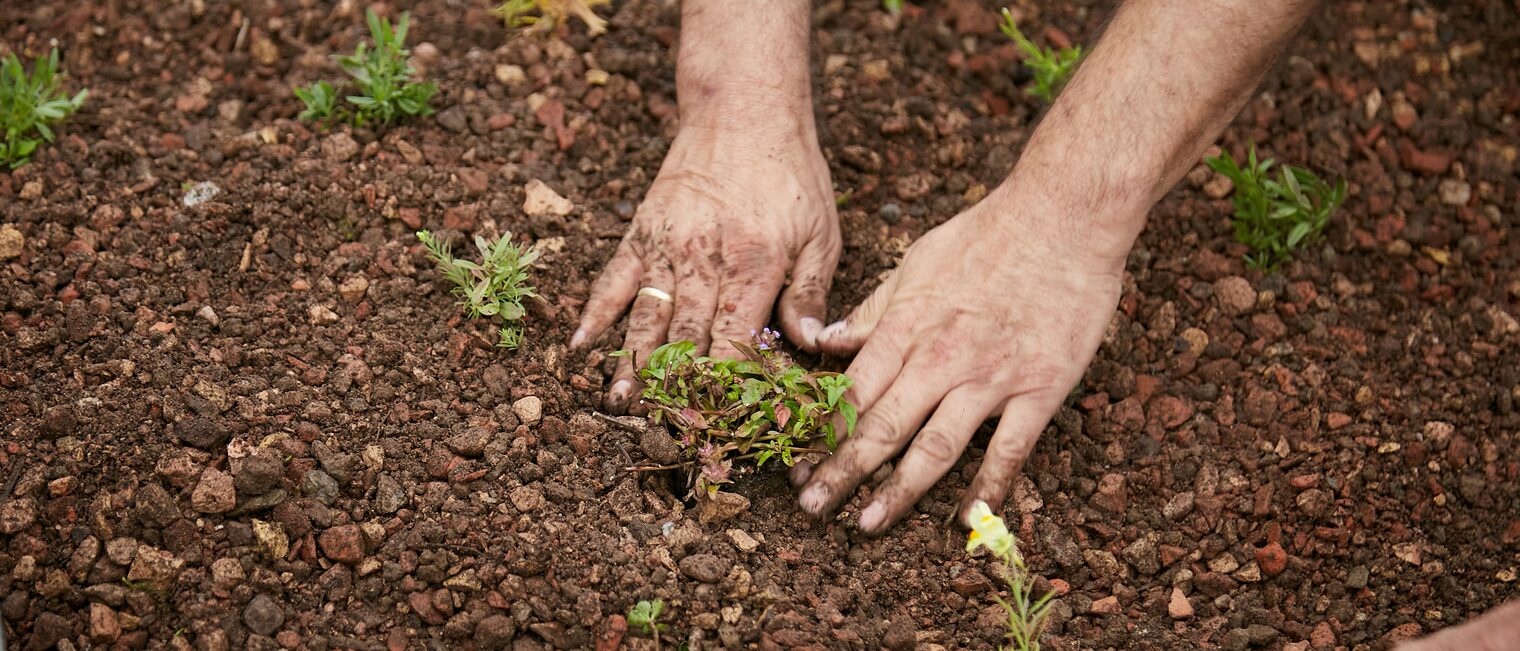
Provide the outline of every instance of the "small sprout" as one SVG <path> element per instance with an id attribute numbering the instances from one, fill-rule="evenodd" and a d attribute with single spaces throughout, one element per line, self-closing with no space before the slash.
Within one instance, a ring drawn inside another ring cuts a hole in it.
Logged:
<path id="1" fill-rule="evenodd" d="M 430 103 L 437 87 L 430 82 L 412 82 L 415 71 L 410 62 L 410 51 L 403 47 L 409 27 L 409 14 L 403 13 L 396 25 L 367 9 L 366 16 L 373 46 L 359 42 L 353 55 L 334 57 L 350 77 L 358 92 L 344 98 L 354 109 L 337 106 L 338 89 L 322 80 L 306 88 L 297 88 L 292 92 L 307 106 L 298 118 L 310 121 L 322 121 L 338 118 L 351 119 L 356 126 L 374 123 L 389 124 L 401 118 L 432 114 Z"/>
<path id="2" fill-rule="evenodd" d="M 31 75 L 26 74 L 18 57 L 13 52 L 0 59 L 0 128 L 4 133 L 4 141 L 0 145 L 0 161 L 13 170 L 29 162 L 31 155 L 42 142 L 52 142 L 55 137 L 53 128 L 79 109 L 89 92 L 83 88 L 71 98 L 62 91 L 59 76 L 59 51 L 55 48 L 46 56 L 35 59 Z"/>
<path id="3" fill-rule="evenodd" d="M 743 357 L 734 361 L 695 355 L 696 345 L 685 341 L 666 344 L 654 350 L 639 376 L 646 385 L 641 398 L 651 406 L 651 419 L 671 426 L 685 458 L 680 465 L 695 470 L 695 490 L 699 496 L 712 496 L 721 484 L 732 482 L 735 461 L 752 461 L 757 468 L 774 458 L 791 467 L 797 455 L 817 453 L 819 442 L 831 450 L 838 444 L 834 416 L 842 418 L 845 434 L 853 432 L 857 415 L 855 407 L 842 396 L 853 382 L 841 373 L 807 371 L 779 349 L 780 335 L 768 328 L 754 334 L 751 342 L 733 342 Z"/>
<path id="4" fill-rule="evenodd" d="M 626 619 L 630 626 L 634 626 L 646 634 L 652 634 L 656 636 L 665 629 L 666 625 L 657 621 L 663 613 L 664 605 L 663 599 L 656 599 L 652 601 L 646 600 L 640 601 L 629 609 Z"/>
<path id="5" fill-rule="evenodd" d="M 573 15 L 587 24 L 589 33 L 594 36 L 606 32 L 606 20 L 593 13 L 592 7 L 610 5 L 610 0 L 506 0 L 492 10 L 493 14 L 503 19 L 507 26 L 511 28 L 525 27 L 534 31 L 547 32 Z"/>
<path id="6" fill-rule="evenodd" d="M 1015 42 L 1017 46 L 1025 55 L 1023 65 L 1033 72 L 1034 86 L 1028 93 L 1050 104 L 1074 72 L 1083 55 L 1081 46 L 1057 50 L 1049 48 L 1040 48 L 1024 35 L 1019 29 L 1010 11 L 1004 7 L 998 27 L 1003 33 Z"/>
<path id="7" fill-rule="evenodd" d="M 1290 259 L 1294 250 L 1318 237 L 1328 225 L 1333 214 L 1346 197 L 1347 185 L 1343 179 L 1332 186 L 1307 169 L 1285 165 L 1279 167 L 1276 181 L 1268 174 L 1274 162 L 1271 158 L 1258 161 L 1255 145 L 1251 142 L 1244 169 L 1226 151 L 1205 161 L 1210 168 L 1230 179 L 1234 186 L 1232 222 L 1237 240 L 1251 248 L 1246 260 L 1252 267 L 1269 270 Z"/>
<path id="8" fill-rule="evenodd" d="M 850 202 L 853 197 L 854 188 L 850 188 L 841 193 L 836 196 L 836 207 L 843 207 Z"/>
<path id="9" fill-rule="evenodd" d="M 985 547 L 1006 564 L 1005 582 L 1009 590 L 1009 600 L 994 596 L 995 600 L 1004 608 L 1008 616 L 1009 631 L 1006 637 L 1011 644 L 1003 648 L 1015 651 L 1040 651 L 1039 638 L 1047 623 L 1054 591 L 1035 598 L 1033 579 L 1017 547 L 1017 541 L 1001 517 L 993 514 L 986 503 L 979 500 L 970 509 L 971 530 L 965 550 L 969 553 L 980 547 Z"/>
<path id="10" fill-rule="evenodd" d="M 903 0 L 882 0 L 883 8 L 889 13 L 894 16 L 899 16 L 902 12 L 903 4 Z"/>
<path id="11" fill-rule="evenodd" d="M 437 263 L 439 271 L 455 286 L 453 293 L 460 297 L 459 304 L 471 318 L 499 317 L 503 323 L 498 332 L 498 347 L 514 349 L 521 343 L 522 327 L 518 322 L 526 315 L 523 300 L 536 297 L 535 288 L 527 284 L 529 271 L 539 254 L 535 247 L 513 244 L 510 233 L 505 233 L 493 243 L 477 235 L 474 240 L 483 260 L 480 264 L 453 258 L 450 243 L 425 230 L 417 232 L 417 237 L 426 247 L 429 257 Z"/>

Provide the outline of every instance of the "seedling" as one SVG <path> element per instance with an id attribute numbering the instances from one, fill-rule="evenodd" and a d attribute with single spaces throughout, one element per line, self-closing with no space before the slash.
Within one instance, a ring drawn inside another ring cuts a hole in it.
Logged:
<path id="1" fill-rule="evenodd" d="M 884 9 L 893 16 L 897 16 L 901 14 L 903 6 L 903 0 L 883 0 L 882 4 Z"/>
<path id="2" fill-rule="evenodd" d="M 846 434 L 853 432 L 857 415 L 855 406 L 842 397 L 852 383 L 850 377 L 834 372 L 808 372 L 779 349 L 780 335 L 768 328 L 755 334 L 750 342 L 733 342 L 743 357 L 734 361 L 695 355 L 695 344 L 685 341 L 666 344 L 654 350 L 640 375 L 646 386 L 641 397 L 652 408 L 651 419 L 671 426 L 684 460 L 673 467 L 695 468 L 695 492 L 715 495 L 720 485 L 732 482 L 734 461 L 752 461 L 757 469 L 773 458 L 790 467 L 799 455 L 815 453 L 819 442 L 831 450 L 837 445 L 835 415 L 843 421 Z"/>
<path id="3" fill-rule="evenodd" d="M 483 259 L 480 264 L 453 258 L 450 243 L 425 230 L 417 233 L 418 239 L 422 242 L 441 273 L 455 286 L 453 293 L 460 297 L 459 304 L 471 318 L 499 317 L 502 323 L 498 333 L 497 346 L 513 350 L 521 343 L 522 328 L 519 322 L 526 314 L 523 300 L 537 297 L 535 288 L 528 284 L 529 270 L 540 255 L 536 247 L 519 245 L 512 242 L 510 233 L 505 233 L 492 243 L 479 235 L 473 239 Z"/>
<path id="4" fill-rule="evenodd" d="M 0 162 L 14 170 L 28 162 L 31 155 L 42 142 L 52 142 L 56 136 L 53 128 L 80 108 L 88 93 L 87 89 L 82 89 L 71 98 L 60 89 L 59 52 L 55 47 L 47 56 L 35 59 L 31 75 L 26 74 L 18 57 L 13 52 L 0 60 L 0 126 L 4 132 L 4 142 L 0 144 Z"/>
<path id="5" fill-rule="evenodd" d="M 587 24 L 589 33 L 594 36 L 606 32 L 606 20 L 593 13 L 592 7 L 610 5 L 610 0 L 506 0 L 492 10 L 493 14 L 501 18 L 509 28 L 527 28 L 533 31 L 547 32 L 573 15 Z"/>
<path id="6" fill-rule="evenodd" d="M 653 636 L 656 646 L 659 647 L 659 635 L 666 628 L 665 624 L 658 622 L 664 607 L 664 602 L 660 598 L 652 601 L 642 600 L 630 608 L 626 618 L 629 625 L 639 628 L 644 634 Z"/>
<path id="7" fill-rule="evenodd" d="M 1328 225 L 1333 214 L 1346 197 L 1347 185 L 1343 179 L 1332 186 L 1307 169 L 1285 165 L 1278 167 L 1276 181 L 1268 174 L 1275 161 L 1271 159 L 1258 160 L 1254 143 L 1250 143 L 1245 168 L 1240 167 L 1227 151 L 1205 161 L 1210 168 L 1230 179 L 1234 186 L 1232 223 L 1237 241 L 1247 245 L 1251 251 L 1246 257 L 1247 264 L 1259 269 L 1272 269 L 1291 258 L 1292 252 L 1303 244 L 1317 238 Z"/>
<path id="8" fill-rule="evenodd" d="M 395 26 L 371 10 L 367 10 L 366 17 L 373 45 L 358 43 L 354 55 L 335 57 L 339 64 L 353 80 L 350 86 L 358 92 L 344 97 L 353 108 L 337 106 L 338 90 L 326 81 L 318 81 L 303 89 L 295 89 L 294 93 L 306 106 L 299 119 L 318 122 L 336 119 L 351 119 L 356 126 L 372 123 L 388 124 L 406 117 L 431 114 L 433 110 L 429 103 L 437 88 L 430 82 L 412 82 L 416 71 L 409 62 L 410 51 L 403 47 L 409 27 L 409 14 L 403 13 Z"/>
<path id="9" fill-rule="evenodd" d="M 1006 637 L 1011 643 L 1002 649 L 1017 651 L 1040 651 L 1039 638 L 1045 627 L 1055 591 L 1048 592 L 1035 598 L 1033 579 L 1017 546 L 1017 541 L 1001 517 L 993 514 L 985 502 L 977 501 L 970 511 L 972 532 L 968 535 L 966 551 L 970 552 L 984 546 L 1005 564 L 1005 582 L 1009 590 L 1009 599 L 1005 600 L 998 596 L 993 597 L 1007 612 L 1009 631 Z"/>
<path id="10" fill-rule="evenodd" d="M 1040 48 L 1024 35 L 1019 29 L 1010 11 L 1004 7 L 998 27 L 1005 35 L 1014 41 L 1017 46 L 1025 55 L 1023 65 L 1032 71 L 1034 79 L 1033 88 L 1028 90 L 1029 94 L 1041 99 L 1047 103 L 1051 103 L 1074 72 L 1083 55 L 1081 46 L 1060 49 Z"/>

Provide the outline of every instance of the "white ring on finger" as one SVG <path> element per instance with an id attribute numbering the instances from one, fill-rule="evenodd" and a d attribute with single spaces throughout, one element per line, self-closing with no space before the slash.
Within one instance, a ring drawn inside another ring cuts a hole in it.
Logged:
<path id="1" fill-rule="evenodd" d="M 668 303 L 673 303 L 673 297 L 667 292 L 658 288 L 650 286 L 646 286 L 639 289 L 637 294 L 641 296 L 647 296 Z"/>

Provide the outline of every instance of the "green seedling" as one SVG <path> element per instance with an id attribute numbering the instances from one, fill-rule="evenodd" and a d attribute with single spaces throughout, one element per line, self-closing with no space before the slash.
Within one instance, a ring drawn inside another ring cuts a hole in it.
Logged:
<path id="1" fill-rule="evenodd" d="M 453 258 L 450 243 L 425 230 L 416 234 L 444 277 L 455 286 L 453 293 L 460 297 L 459 304 L 471 318 L 498 317 L 502 323 L 498 332 L 498 347 L 514 350 L 522 341 L 522 327 L 520 322 L 527 313 L 522 301 L 537 297 L 535 288 L 528 284 L 530 268 L 540 255 L 536 247 L 519 245 L 512 242 L 510 233 L 506 233 L 493 242 L 477 235 L 474 240 L 483 262 L 477 263 Z"/>
<path id="2" fill-rule="evenodd" d="M 1244 169 L 1226 151 L 1205 161 L 1210 168 L 1230 179 L 1234 186 L 1232 223 L 1237 241 L 1249 246 L 1246 262 L 1254 268 L 1269 270 L 1290 259 L 1294 250 L 1318 237 L 1328 225 L 1333 214 L 1346 197 L 1347 185 L 1343 179 L 1332 186 L 1307 169 L 1285 165 L 1279 166 L 1275 181 L 1269 173 L 1275 162 L 1271 159 L 1258 160 L 1255 145 L 1251 142 Z"/>
<path id="3" fill-rule="evenodd" d="M 993 514 L 985 502 L 977 501 L 970 512 L 972 530 L 968 537 L 966 549 L 968 553 L 984 546 L 1005 564 L 1005 582 L 1009 591 L 1009 600 L 997 596 L 993 598 L 1007 611 L 1009 631 L 1006 636 L 1010 643 L 1002 649 L 1013 651 L 1040 651 L 1039 639 L 1046 625 L 1055 591 L 1036 597 L 1033 579 L 1017 546 L 1017 541 L 1000 516 Z"/>
<path id="4" fill-rule="evenodd" d="M 684 460 L 672 467 L 694 468 L 695 492 L 712 496 L 721 484 L 731 482 L 734 461 L 752 461 L 757 469 L 773 458 L 790 467 L 800 455 L 817 453 L 819 443 L 831 450 L 837 445 L 836 415 L 842 420 L 845 434 L 853 432 L 857 415 L 855 406 L 843 398 L 852 382 L 848 376 L 831 372 L 808 372 L 779 349 L 780 335 L 768 328 L 755 334 L 750 342 L 733 342 L 742 358 L 731 360 L 695 355 L 696 345 L 685 341 L 666 344 L 654 350 L 639 376 L 646 385 L 641 397 L 650 407 L 653 421 L 671 426 Z"/>
<path id="5" fill-rule="evenodd" d="M 344 97 L 351 107 L 337 105 L 338 89 L 322 80 L 306 88 L 292 91 L 306 106 L 299 119 L 319 122 L 335 119 L 351 119 L 356 126 L 373 123 L 390 124 L 402 118 L 432 114 L 430 103 L 437 87 L 430 82 L 413 82 L 415 71 L 410 62 L 410 51 L 403 47 L 409 27 L 409 14 L 403 13 L 396 25 L 367 9 L 366 17 L 373 45 L 359 42 L 353 55 L 336 57 L 337 62 L 352 79 L 350 87 L 358 92 Z"/>
<path id="6" fill-rule="evenodd" d="M 658 621 L 663 612 L 664 602 L 660 598 L 652 601 L 646 600 L 640 601 L 629 609 L 626 618 L 629 625 L 637 628 L 647 635 L 652 635 L 658 648 L 659 642 L 659 635 L 667 626 Z"/>
<path id="7" fill-rule="evenodd" d="M 1005 7 L 1002 11 L 998 27 L 1008 38 L 1012 39 L 1025 56 L 1022 64 L 1032 71 L 1034 79 L 1033 88 L 1028 90 L 1030 94 L 1048 103 L 1053 102 L 1055 97 L 1073 74 L 1083 55 L 1081 46 L 1060 49 L 1040 48 L 1020 31 L 1010 11 Z"/>
<path id="8" fill-rule="evenodd" d="M 4 132 L 4 142 L 0 144 L 0 162 L 15 170 L 28 162 L 32 153 L 44 142 L 52 142 L 55 138 L 54 127 L 80 108 L 88 93 L 87 89 L 82 89 L 71 98 L 62 91 L 59 67 L 59 51 L 55 48 L 46 56 L 35 59 L 31 75 L 26 74 L 18 57 L 13 52 L 0 60 L 0 127 Z"/>
<path id="9" fill-rule="evenodd" d="M 893 16 L 897 16 L 901 14 L 903 6 L 903 0 L 883 0 L 882 4 L 884 9 Z"/>
<path id="10" fill-rule="evenodd" d="M 492 10 L 493 15 L 500 17 L 509 28 L 525 28 L 532 31 L 548 32 L 571 16 L 579 18 L 586 23 L 589 33 L 594 36 L 606 32 L 606 20 L 596 15 L 592 9 L 597 6 L 610 6 L 610 0 L 506 0 Z"/>

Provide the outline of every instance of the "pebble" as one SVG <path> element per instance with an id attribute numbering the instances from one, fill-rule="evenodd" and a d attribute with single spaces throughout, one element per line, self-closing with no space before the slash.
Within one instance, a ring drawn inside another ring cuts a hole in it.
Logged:
<path id="1" fill-rule="evenodd" d="M 481 619 L 476 625 L 474 632 L 474 642 L 482 649 L 488 651 L 497 651 L 508 648 L 516 633 L 516 626 L 514 620 L 506 615 L 496 614 Z"/>
<path id="2" fill-rule="evenodd" d="M 196 512 L 214 514 L 224 513 L 233 509 L 236 505 L 236 494 L 232 476 L 216 468 L 207 468 L 190 497 L 192 506 Z"/>
<path id="3" fill-rule="evenodd" d="M 903 210 L 900 205 L 894 202 L 889 202 L 882 205 L 878 210 L 878 214 L 884 222 L 890 225 L 898 223 L 901 219 L 903 214 Z"/>
<path id="4" fill-rule="evenodd" d="M 213 421 L 205 418 L 192 418 L 178 424 L 175 431 L 176 438 L 186 445 L 203 450 L 211 450 L 224 445 L 230 437 L 230 433 Z"/>
<path id="5" fill-rule="evenodd" d="M 221 192 L 221 188 L 215 183 L 208 181 L 203 181 L 191 187 L 185 194 L 182 199 L 183 205 L 188 208 L 196 207 L 209 201 Z"/>
<path id="6" fill-rule="evenodd" d="M 950 588 L 955 592 L 963 597 L 971 597 L 989 591 L 992 587 L 991 581 L 979 571 L 972 569 L 968 569 L 961 572 L 951 579 Z"/>
<path id="7" fill-rule="evenodd" d="M 1163 515 L 1169 520 L 1176 521 L 1186 516 L 1191 513 L 1194 507 L 1196 498 L 1195 493 L 1191 491 L 1185 491 L 1172 496 L 1163 508 Z"/>
<path id="8" fill-rule="evenodd" d="M 364 557 L 364 534 L 358 525 L 349 524 L 330 528 L 322 532 L 318 542 L 324 555 L 328 558 L 342 563 L 353 564 L 361 561 Z"/>
<path id="9" fill-rule="evenodd" d="M 1108 473 L 1103 476 L 1098 483 L 1097 491 L 1090 500 L 1093 506 L 1116 514 L 1122 513 L 1126 510 L 1127 498 L 1126 481 L 1124 475 L 1117 473 Z"/>
<path id="10" fill-rule="evenodd" d="M 1154 542 L 1147 538 L 1142 537 L 1122 550 L 1121 554 L 1125 560 L 1139 572 L 1144 575 L 1153 575 L 1161 569 L 1157 547 Z"/>
<path id="11" fill-rule="evenodd" d="M 561 216 L 568 215 L 574 208 L 573 203 L 556 192 L 541 180 L 533 179 L 526 184 L 525 189 L 524 212 L 531 216 L 554 215 Z"/>
<path id="12" fill-rule="evenodd" d="M 509 64 L 502 64 L 495 66 L 494 73 L 497 80 L 504 85 L 511 87 L 526 82 L 527 78 L 524 70 L 521 66 Z"/>
<path id="13" fill-rule="evenodd" d="M 234 558 L 220 558 L 213 562 L 211 566 L 213 587 L 224 592 L 229 592 L 240 584 L 246 579 L 246 575 L 239 561 Z"/>
<path id="14" fill-rule="evenodd" d="M 1109 578 L 1119 577 L 1122 573 L 1123 569 L 1116 557 L 1108 551 L 1099 549 L 1087 549 L 1082 552 L 1083 559 L 1098 577 Z"/>
<path id="15" fill-rule="evenodd" d="M 121 627 L 116 612 L 106 605 L 101 603 L 91 603 L 89 613 L 90 631 L 89 635 L 92 641 L 100 643 L 107 643 L 116 640 L 121 634 Z"/>
<path id="16" fill-rule="evenodd" d="M 381 475 L 377 482 L 376 495 L 373 502 L 373 506 L 377 513 L 384 515 L 393 514 L 408 504 L 410 500 L 410 494 L 403 486 L 388 475 Z"/>
<path id="17" fill-rule="evenodd" d="M 29 528 L 36 521 L 36 501 L 29 497 L 23 497 L 10 500 L 0 505 L 0 533 L 8 536 L 17 534 Z"/>
<path id="18" fill-rule="evenodd" d="M 359 275 L 355 275 L 346 279 L 339 285 L 338 289 L 339 293 L 343 300 L 349 303 L 356 303 L 364 297 L 369 287 L 369 282 L 366 277 Z"/>
<path id="19" fill-rule="evenodd" d="M 437 123 L 444 128 L 455 133 L 463 133 L 468 129 L 467 117 L 463 109 L 459 105 L 454 105 L 438 113 L 436 119 Z"/>
<path id="20" fill-rule="evenodd" d="M 1193 617 L 1195 612 L 1190 602 L 1180 588 L 1173 587 L 1170 600 L 1168 606 L 1168 613 L 1172 618 L 1177 620 L 1186 619 Z"/>
<path id="21" fill-rule="evenodd" d="M 339 493 L 339 486 L 336 480 L 326 473 L 318 469 L 313 469 L 307 471 L 302 477 L 300 485 L 301 494 L 327 506 L 332 506 Z"/>
<path id="22" fill-rule="evenodd" d="M 740 551 L 748 553 L 756 551 L 761 544 L 749 534 L 741 529 L 729 529 L 724 533 L 729 539 Z"/>
<path id="23" fill-rule="evenodd" d="M 8 225 L 0 228 L 0 260 L 7 260 L 18 257 L 24 250 L 25 239 L 21 232 L 15 228 Z"/>
<path id="24" fill-rule="evenodd" d="M 1115 615 L 1123 612 L 1116 596 L 1111 595 L 1092 602 L 1089 609 L 1089 613 L 1100 615 Z"/>
<path id="25" fill-rule="evenodd" d="M 1214 292 L 1220 308 L 1226 315 L 1235 316 L 1247 313 L 1255 306 L 1257 299 L 1257 294 L 1246 279 L 1239 276 L 1227 276 L 1214 284 Z"/>
<path id="26" fill-rule="evenodd" d="M 234 478 L 235 486 L 238 493 L 247 496 L 264 494 L 280 486 L 284 473 L 284 467 L 280 462 L 268 456 L 257 454 L 244 459 L 236 470 Z"/>
<path id="27" fill-rule="evenodd" d="M 144 545 L 139 547 L 133 563 L 130 567 L 127 576 L 128 581 L 152 583 L 161 589 L 169 586 L 177 575 L 184 562 L 168 552 Z"/>
<path id="28" fill-rule="evenodd" d="M 329 161 L 336 162 L 347 161 L 359 152 L 360 146 L 349 134 L 340 131 L 324 139 L 319 146 L 321 155 Z"/>
<path id="29" fill-rule="evenodd" d="M 541 490 L 530 486 L 521 486 L 510 492 L 509 498 L 519 511 L 527 513 L 539 511 L 546 506 L 546 500 Z"/>
<path id="30" fill-rule="evenodd" d="M 119 537 L 108 540 L 105 546 L 107 556 L 114 564 L 125 567 L 130 565 L 136 557 L 138 546 L 138 541 L 132 538 Z"/>
<path id="31" fill-rule="evenodd" d="M 490 441 L 490 434 L 486 429 L 477 427 L 467 429 L 451 437 L 445 441 L 445 445 L 455 453 L 465 457 L 476 458 L 483 456 L 485 450 Z"/>
<path id="32" fill-rule="evenodd" d="M 694 554 L 681 559 L 678 564 L 681 573 L 688 577 L 704 583 L 717 583 L 726 576 L 731 566 L 731 562 L 711 554 Z"/>
<path id="33" fill-rule="evenodd" d="M 285 617 L 281 608 L 267 595 L 259 594 L 249 601 L 243 612 L 243 621 L 253 633 L 266 636 L 271 635 L 283 625 Z"/>
<path id="34" fill-rule="evenodd" d="M 1276 576 L 1286 569 L 1288 557 L 1285 551 L 1279 543 L 1273 542 L 1256 551 L 1256 561 L 1263 573 L 1270 577 Z"/>
<path id="35" fill-rule="evenodd" d="M 698 519 L 703 525 L 730 519 L 748 510 L 750 506 L 750 501 L 742 495 L 721 491 L 706 499 L 700 499 L 698 505 Z"/>
<path id="36" fill-rule="evenodd" d="M 251 522 L 251 527 L 257 547 L 265 556 L 273 560 L 282 560 L 289 554 L 289 539 L 281 524 L 254 519 Z"/>
<path id="37" fill-rule="evenodd" d="M 523 425 L 533 426 L 539 423 L 542 419 L 542 414 L 543 404 L 541 399 L 535 396 L 526 396 L 514 402 L 512 408 L 514 413 Z"/>
<path id="38" fill-rule="evenodd" d="M 1472 189 L 1469 183 L 1455 179 L 1443 179 L 1439 185 L 1439 195 L 1442 203 L 1451 206 L 1464 206 L 1468 204 L 1472 195 Z"/>

